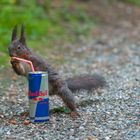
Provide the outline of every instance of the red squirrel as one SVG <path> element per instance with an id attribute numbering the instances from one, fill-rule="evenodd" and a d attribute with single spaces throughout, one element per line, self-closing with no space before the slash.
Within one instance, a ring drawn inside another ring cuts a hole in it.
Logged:
<path id="1" fill-rule="evenodd" d="M 37 55 L 30 50 L 27 46 L 26 40 L 25 29 L 24 25 L 22 25 L 21 30 L 21 35 L 19 39 L 18 40 L 17 33 L 17 24 L 12 31 L 12 36 L 11 43 L 8 48 L 9 52 L 9 55 L 12 57 L 16 57 L 28 60 L 32 62 L 34 67 L 36 71 L 47 71 L 48 73 L 49 81 L 49 85 L 51 90 L 50 95 L 58 95 L 63 101 L 66 105 L 71 111 L 71 115 L 74 116 L 78 116 L 79 114 L 77 111 L 73 93 L 74 91 L 84 89 L 84 90 L 88 90 L 95 89 L 99 87 L 103 87 L 105 84 L 106 83 L 104 77 L 101 76 L 97 74 L 91 75 L 79 76 L 72 78 L 71 78 L 64 80 L 54 68 L 43 58 Z M 31 70 L 30 66 L 26 63 L 15 59 L 11 59 L 11 62 L 13 70 L 19 75 L 23 76 L 28 77 L 28 72 L 32 71 Z"/>

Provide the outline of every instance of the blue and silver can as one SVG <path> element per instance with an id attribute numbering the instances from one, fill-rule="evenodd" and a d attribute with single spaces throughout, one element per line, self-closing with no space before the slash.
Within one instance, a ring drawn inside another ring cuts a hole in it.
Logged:
<path id="1" fill-rule="evenodd" d="M 29 90 L 28 94 L 29 100 L 29 115 L 31 122 L 45 122 L 49 120 L 49 100 L 48 83 L 48 76 L 47 72 L 37 71 L 35 72 L 29 72 L 28 78 Z"/>

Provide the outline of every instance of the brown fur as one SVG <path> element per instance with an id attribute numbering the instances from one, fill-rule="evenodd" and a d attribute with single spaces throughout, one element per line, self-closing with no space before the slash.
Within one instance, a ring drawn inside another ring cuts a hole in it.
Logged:
<path id="1" fill-rule="evenodd" d="M 72 91 L 83 89 L 89 90 L 94 89 L 99 87 L 103 87 L 105 83 L 105 81 L 103 77 L 98 75 L 75 77 L 76 78 L 70 78 L 66 80 L 63 79 L 47 61 L 33 53 L 27 46 L 26 43 L 26 38 L 24 28 L 24 27 L 22 24 L 21 35 L 20 39 L 17 39 L 17 25 L 13 30 L 12 36 L 12 40 L 11 44 L 8 49 L 9 49 L 9 55 L 12 57 L 17 57 L 22 58 L 28 60 L 30 60 L 33 64 L 36 71 L 47 71 L 49 76 L 49 83 L 52 89 L 51 94 L 58 95 L 63 101 L 71 110 L 76 115 L 78 115 L 76 110 L 76 106 L 73 94 L 72 95 Z M 27 77 L 29 71 L 31 71 L 29 65 L 23 62 L 20 62 L 14 59 L 12 59 L 11 62 L 13 68 L 15 72 L 19 75 L 25 76 Z"/>

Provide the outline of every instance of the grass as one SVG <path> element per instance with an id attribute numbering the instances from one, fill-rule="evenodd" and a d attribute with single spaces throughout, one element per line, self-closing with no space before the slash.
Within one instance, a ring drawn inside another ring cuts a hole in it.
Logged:
<path id="1" fill-rule="evenodd" d="M 88 13 L 87 14 L 88 4 L 84 3 L 73 0 L 59 0 L 61 1 L 56 0 L 50 1 L 52 0 L 45 0 L 45 4 L 41 5 L 37 4 L 35 0 L 26 1 L 16 0 L 1 0 L 0 3 L 1 12 L 0 13 L 0 65 L 4 66 L 8 64 L 9 59 L 8 52 L 7 48 L 11 41 L 11 35 L 12 29 L 16 24 L 20 25 L 24 23 L 26 27 L 27 37 L 28 46 L 35 50 L 43 55 L 48 55 L 51 59 L 50 54 L 54 51 L 56 47 L 58 52 L 64 51 L 62 45 L 69 43 L 74 43 L 78 41 L 81 36 L 86 37 L 86 38 L 92 34 L 93 28 L 95 25 L 97 20 L 90 17 Z M 126 2 L 140 6 L 140 0 L 120 0 Z M 57 57 L 55 60 L 58 60 L 58 62 L 63 63 L 62 59 Z M 114 0 L 107 0 L 110 1 Z"/>
<path id="2" fill-rule="evenodd" d="M 75 1 L 71 0 L 66 1 L 64 0 L 60 1 L 59 4 L 61 6 L 51 6 L 54 4 L 52 1 L 48 0 L 46 4 L 47 8 L 36 4 L 34 0 L 28 1 L 24 1 L 20 4 L 15 3 L 18 1 L 14 0 L 2 0 L 0 3 L 1 7 L 0 20 L 1 20 L 0 25 L 0 55 L 1 59 L 0 61 L 0 65 L 5 65 L 8 59 L 8 55 L 7 48 L 10 43 L 11 37 L 12 28 L 17 24 L 20 25 L 24 23 L 26 27 L 27 37 L 27 41 L 29 45 L 30 46 L 37 51 L 49 54 L 49 53 L 55 46 L 59 45 L 61 51 L 61 44 L 64 44 L 65 42 L 69 42 L 71 43 L 77 41 L 77 40 L 81 35 L 83 36 L 87 36 L 90 34 L 91 30 L 95 24 L 94 25 L 94 20 L 89 17 L 85 10 L 83 6 L 79 3 L 76 4 Z"/>
<path id="3" fill-rule="evenodd" d="M 140 0 L 122 0 L 120 1 L 131 3 L 129 4 L 133 4 L 139 6 L 140 6 Z"/>

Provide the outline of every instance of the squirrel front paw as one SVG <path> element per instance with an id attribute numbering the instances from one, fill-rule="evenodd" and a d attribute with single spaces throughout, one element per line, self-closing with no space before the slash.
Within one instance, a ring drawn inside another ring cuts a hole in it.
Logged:
<path id="1" fill-rule="evenodd" d="M 11 62 L 12 66 L 15 66 L 19 64 L 20 63 L 19 60 L 17 60 L 13 58 L 11 58 L 10 64 Z"/>

